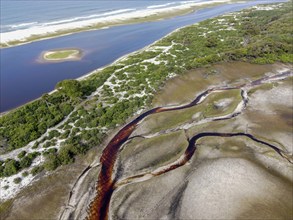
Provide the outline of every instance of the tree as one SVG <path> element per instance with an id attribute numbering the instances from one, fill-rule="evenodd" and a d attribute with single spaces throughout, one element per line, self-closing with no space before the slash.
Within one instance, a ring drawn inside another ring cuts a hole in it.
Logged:
<path id="1" fill-rule="evenodd" d="M 16 184 L 18 184 L 23 180 L 19 177 L 16 178 L 12 181 Z"/>
<path id="2" fill-rule="evenodd" d="M 37 166 L 33 168 L 30 173 L 34 176 L 44 170 L 44 167 L 42 166 Z"/>
<path id="3" fill-rule="evenodd" d="M 61 164 L 69 164 L 74 162 L 74 154 L 71 150 L 69 145 L 62 147 L 59 152 L 58 154 L 58 158 Z"/>
<path id="4" fill-rule="evenodd" d="M 216 37 L 211 35 L 212 36 L 208 36 L 206 39 L 206 41 L 205 46 L 211 48 L 212 47 L 216 47 L 218 43 L 218 41 Z"/>
<path id="5" fill-rule="evenodd" d="M 69 97 L 73 99 L 80 98 L 83 94 L 82 87 L 79 81 L 71 79 L 67 80 L 64 80 L 60 82 L 57 83 L 56 88 L 58 90 L 62 93 L 63 93 Z"/>
<path id="6" fill-rule="evenodd" d="M 260 27 L 255 24 L 255 23 L 248 20 L 248 21 L 243 22 L 242 27 L 243 31 L 244 29 L 244 34 L 249 36 L 253 36 L 259 34 L 260 32 Z"/>
<path id="7" fill-rule="evenodd" d="M 20 159 L 22 158 L 26 155 L 26 151 L 21 151 L 18 155 L 19 160 Z"/>
<path id="8" fill-rule="evenodd" d="M 5 163 L 5 166 L 3 171 L 3 175 L 6 176 L 10 176 L 17 173 L 19 169 L 19 165 L 18 161 L 13 160 L 9 160 L 9 161 Z"/>
<path id="9" fill-rule="evenodd" d="M 32 159 L 28 157 L 26 157 L 22 158 L 19 162 L 19 165 L 21 169 L 24 168 L 26 168 L 30 166 L 32 162 L 33 159 Z"/>

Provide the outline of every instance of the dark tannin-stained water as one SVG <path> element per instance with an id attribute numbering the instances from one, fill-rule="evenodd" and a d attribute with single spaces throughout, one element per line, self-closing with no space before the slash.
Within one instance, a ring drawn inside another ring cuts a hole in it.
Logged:
<path id="1" fill-rule="evenodd" d="M 286 77 L 291 75 L 291 71 L 286 71 L 274 76 L 267 76 L 245 85 L 241 85 L 234 87 L 217 88 L 209 89 L 197 96 L 193 101 L 186 105 L 171 107 L 158 107 L 150 110 L 142 114 L 122 128 L 111 140 L 104 150 L 100 159 L 100 162 L 102 166 L 98 179 L 96 190 L 97 194 L 90 206 L 89 211 L 88 220 L 106 220 L 108 219 L 110 200 L 115 189 L 117 180 L 113 174 L 115 164 L 120 148 L 128 139 L 136 127 L 136 125 L 149 115 L 164 112 L 173 111 L 190 108 L 200 103 L 206 96 L 215 91 L 221 91 L 235 89 L 239 89 L 246 86 L 254 86 L 259 85 L 266 81 L 277 79 L 280 77 Z M 274 145 L 258 139 L 252 135 L 240 132 L 238 133 L 228 133 L 206 132 L 197 134 L 188 140 L 189 144 L 184 154 L 184 159 L 175 164 L 170 165 L 169 167 L 155 174 L 157 176 L 181 166 L 191 159 L 196 149 L 196 143 L 200 138 L 207 137 L 213 137 L 217 136 L 222 137 L 227 137 L 244 136 L 258 143 L 265 145 L 269 147 L 279 154 L 282 157 L 286 159 L 291 163 L 286 156 L 286 153 Z M 231 114 L 233 115 L 229 118 L 237 116 L 237 114 Z M 245 104 L 248 100 L 243 100 Z"/>

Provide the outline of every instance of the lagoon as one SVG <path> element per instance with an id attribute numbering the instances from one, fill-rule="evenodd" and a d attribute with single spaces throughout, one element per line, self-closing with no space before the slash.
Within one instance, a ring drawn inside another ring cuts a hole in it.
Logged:
<path id="1" fill-rule="evenodd" d="M 23 45 L 0 50 L 1 62 L 1 88 L 0 113 L 14 108 L 26 103 L 39 97 L 43 94 L 51 91 L 55 88 L 56 83 L 64 79 L 71 79 L 80 77 L 96 69 L 104 66 L 127 54 L 138 50 L 152 43 L 178 28 L 188 25 L 229 12 L 240 10 L 247 7 L 262 3 L 277 2 L 275 1 L 252 1 L 244 3 L 236 3 L 224 5 L 203 9 L 190 14 L 160 21 L 129 25 L 117 26 L 105 29 L 84 32 L 56 38 L 31 43 Z M 57 63 L 49 63 L 39 62 L 38 59 L 43 52 L 61 48 L 78 48 L 83 51 L 82 59 L 75 61 L 69 61 Z"/>

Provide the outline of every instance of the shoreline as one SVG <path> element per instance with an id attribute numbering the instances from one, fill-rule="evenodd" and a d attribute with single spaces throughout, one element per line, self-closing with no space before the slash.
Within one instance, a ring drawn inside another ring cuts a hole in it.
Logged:
<path id="1" fill-rule="evenodd" d="M 191 25 L 185 25 L 176 29 L 159 39 L 144 47 L 140 49 L 126 54 L 118 58 L 112 62 L 106 65 L 100 67 L 89 72 L 84 74 L 84 75 L 74 79 L 78 80 L 83 80 L 100 71 L 112 65 L 114 65 L 119 62 L 134 54 L 139 53 L 147 49 L 158 42 L 159 41 L 178 31 L 183 28 Z M 0 118 L 5 115 L 11 112 L 20 108 L 25 105 L 35 101 L 41 98 L 41 96 L 40 97 L 33 99 L 14 108 L 3 112 L 0 112 Z M 44 94 L 41 95 L 48 94 L 51 95 L 57 91 L 58 90 L 54 89 Z M 227 0 L 230 2 L 228 3 L 242 2 L 244 1 L 232 0 Z M 198 25 L 199 22 L 192 24 L 193 25 Z M 209 5 L 212 6 L 217 5 L 217 3 L 212 4 L 214 5 Z M 28 43 L 24 43 L 22 44 L 33 43 L 31 42 L 26 42 Z M 39 39 L 42 40 L 46 40 L 44 39 Z M 90 31 L 92 30 L 88 30 L 86 31 Z M 71 34 L 67 34 L 65 35 L 69 35 Z M 49 39 L 51 38 L 47 38 L 45 39 Z M 17 46 L 19 45 L 15 45 L 13 46 Z M 2 49 L 1 47 L 0 45 L 0 49 Z M 247 1 L 245 0 L 244 0 L 245 2 Z"/>
<path id="2" fill-rule="evenodd" d="M 133 54 L 138 53 L 142 50 L 148 50 L 146 49 L 152 46 L 152 45 L 168 36 L 169 35 L 173 34 L 177 31 L 182 28 L 183 28 L 185 27 L 181 27 L 173 31 L 161 38 L 146 46 L 141 49 L 130 53 L 117 59 L 117 60 L 113 62 L 108 65 L 105 66 L 108 66 L 115 65 L 116 62 L 126 59 L 129 55 L 135 53 Z M 99 70 L 97 69 L 94 71 L 89 72 L 92 73 L 96 73 L 95 71 Z M 86 75 L 90 76 L 89 74 Z M 197 25 L 197 24 L 198 23 L 194 24 Z"/>
<path id="3" fill-rule="evenodd" d="M 38 41 L 50 39 L 87 31 L 91 31 L 108 28 L 110 27 L 124 25 L 140 23 L 156 21 L 184 15 L 191 13 L 197 10 L 222 4 L 228 4 L 232 3 L 243 2 L 238 0 L 217 0 L 209 2 L 194 2 L 188 3 L 184 5 L 175 6 L 167 8 L 163 8 L 147 9 L 130 12 L 127 14 L 123 14 L 115 15 L 103 18 L 92 19 L 88 20 L 69 23 L 65 24 L 55 25 L 44 27 L 37 27 L 9 32 L 4 33 L 0 33 L 0 49 L 8 48 L 12 47 L 26 44 Z"/>
<path id="4" fill-rule="evenodd" d="M 130 56 L 148 49 L 150 47 L 155 44 L 159 41 L 166 37 L 167 37 L 172 34 L 189 25 L 185 25 L 185 26 L 180 27 L 169 33 L 163 37 L 142 48 L 138 50 L 128 53 L 118 58 L 112 62 L 99 68 L 93 70 L 75 79 L 76 80 L 81 81 L 79 80 L 84 80 L 94 74 L 102 70 L 123 60 Z M 4 112 L 0 112 L 0 118 L 5 115 L 11 112 L 20 108 L 25 105 L 35 101 L 41 98 L 42 96 L 39 97 L 23 104 L 19 106 L 12 109 L 8 110 Z M 54 89 L 49 92 L 42 94 L 42 95 L 46 94 L 50 95 L 56 92 L 58 90 Z M 192 25 L 196 25 L 199 23 L 196 23 Z M 46 59 L 46 62 L 53 62 L 51 61 L 47 61 Z"/>

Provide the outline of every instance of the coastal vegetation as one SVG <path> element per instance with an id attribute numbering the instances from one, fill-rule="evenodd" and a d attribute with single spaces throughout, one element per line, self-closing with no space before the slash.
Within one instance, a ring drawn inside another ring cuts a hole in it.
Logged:
<path id="1" fill-rule="evenodd" d="M 175 32 L 142 51 L 132 54 L 125 59 L 92 74 L 82 80 L 67 80 L 60 82 L 56 85 L 56 91 L 51 94 L 45 94 L 39 99 L 3 115 L 0 119 L 0 147 L 2 153 L 8 153 L 13 150 L 25 147 L 31 150 L 31 153 L 20 153 L 18 158 L 10 158 L 1 162 L 0 173 L 1 177 L 13 175 L 29 167 L 35 159 L 41 155 L 45 157 L 45 162 L 30 171 L 35 174 L 44 170 L 53 170 L 62 165 L 72 163 L 77 155 L 84 154 L 91 148 L 100 145 L 109 130 L 125 123 L 132 116 L 143 109 L 151 107 L 154 94 L 159 91 L 167 79 L 193 69 L 221 62 L 238 61 L 243 61 L 261 64 L 280 62 L 292 62 L 292 32 L 291 23 L 292 11 L 291 2 L 287 3 L 270 5 L 270 10 L 262 10 L 257 7 L 207 20 L 200 23 L 183 28 Z M 216 108 L 210 106 L 205 114 L 215 114 Z M 236 100 L 240 99 L 238 90 L 233 96 Z M 215 74 L 211 72 L 207 74 Z"/>

